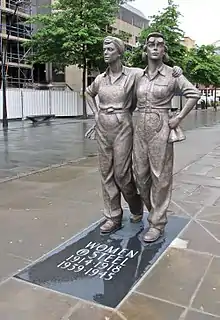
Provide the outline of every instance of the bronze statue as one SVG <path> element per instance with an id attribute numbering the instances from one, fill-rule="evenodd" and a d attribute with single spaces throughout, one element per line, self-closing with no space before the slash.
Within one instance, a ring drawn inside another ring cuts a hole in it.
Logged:
<path id="1" fill-rule="evenodd" d="M 148 35 L 144 49 L 144 54 L 147 58 L 148 64 L 137 81 L 135 91 L 137 102 L 138 115 L 134 133 L 133 158 L 134 171 L 137 185 L 144 203 L 149 212 L 148 220 L 149 222 L 149 228 L 144 236 L 143 240 L 147 242 L 154 242 L 162 235 L 167 221 L 167 211 L 170 202 L 172 190 L 173 160 L 173 142 L 184 140 L 184 135 L 179 125 L 182 120 L 195 106 L 201 95 L 199 91 L 182 75 L 175 77 L 173 75 L 173 69 L 164 64 L 164 60 L 167 56 L 167 50 L 163 35 L 156 32 Z M 172 117 L 170 116 L 171 100 L 178 89 L 187 99 L 187 101 L 181 112 Z"/>
<path id="2" fill-rule="evenodd" d="M 103 73 L 97 76 L 93 83 L 87 89 L 86 95 L 88 104 L 95 116 L 95 125 L 85 134 L 89 138 L 94 138 L 94 132 L 98 145 L 99 165 L 100 169 L 103 195 L 104 201 L 104 214 L 106 218 L 105 222 L 101 227 L 101 233 L 110 233 L 121 228 L 121 224 L 123 211 L 121 205 L 121 193 L 130 207 L 131 217 L 131 222 L 135 223 L 141 221 L 143 214 L 143 206 L 134 181 L 132 170 L 133 127 L 132 118 L 132 113 L 136 107 L 134 100 L 134 88 L 136 79 L 143 73 L 143 69 L 124 67 L 120 61 L 125 49 L 123 41 L 115 37 L 108 36 L 103 42 L 104 59 L 108 66 L 107 70 Z M 177 67 L 173 70 L 175 77 L 182 73 L 181 69 Z M 99 104 L 97 105 L 95 98 L 98 95 Z"/>
<path id="3" fill-rule="evenodd" d="M 97 76 L 93 83 L 87 89 L 87 101 L 95 116 L 95 134 L 98 145 L 99 164 L 104 202 L 104 214 L 106 218 L 105 222 L 101 227 L 101 233 L 110 233 L 122 227 L 121 224 L 123 211 L 121 205 L 121 192 L 129 206 L 131 212 L 134 216 L 142 217 L 143 207 L 142 202 L 136 188 L 132 171 L 132 152 L 133 136 L 132 113 L 133 108 L 132 101 L 133 89 L 136 76 L 142 69 L 129 68 L 122 65 L 121 61 L 121 57 L 124 52 L 124 45 L 123 41 L 117 38 L 108 36 L 104 41 L 103 47 L 104 55 L 104 59 L 108 66 L 107 70 L 103 73 Z M 98 107 L 95 98 L 97 94 L 100 103 Z"/>

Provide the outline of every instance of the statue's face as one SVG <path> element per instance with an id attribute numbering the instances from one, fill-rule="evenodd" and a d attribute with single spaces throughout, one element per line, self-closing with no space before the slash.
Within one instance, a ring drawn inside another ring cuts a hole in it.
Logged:
<path id="1" fill-rule="evenodd" d="M 153 60 L 162 60 L 165 53 L 165 46 L 163 38 L 159 37 L 150 37 L 147 42 L 147 52 L 148 58 L 149 58 Z"/>
<path id="2" fill-rule="evenodd" d="M 113 42 L 109 43 L 104 43 L 103 48 L 104 57 L 104 61 L 109 64 L 110 63 L 114 62 L 120 58 L 120 55 L 117 48 L 114 44 Z"/>

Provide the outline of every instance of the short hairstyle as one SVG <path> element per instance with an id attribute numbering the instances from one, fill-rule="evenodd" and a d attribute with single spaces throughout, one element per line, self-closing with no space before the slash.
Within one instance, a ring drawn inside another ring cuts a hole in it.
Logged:
<path id="1" fill-rule="evenodd" d="M 116 37 L 111 36 L 107 36 L 104 40 L 104 44 L 108 44 L 113 43 L 116 47 L 120 54 L 123 54 L 125 50 L 125 46 L 123 41 L 120 39 Z"/>

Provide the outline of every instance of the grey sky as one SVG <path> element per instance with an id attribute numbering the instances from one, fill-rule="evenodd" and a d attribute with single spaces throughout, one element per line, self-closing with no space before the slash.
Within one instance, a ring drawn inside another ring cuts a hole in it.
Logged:
<path id="1" fill-rule="evenodd" d="M 220 19 L 220 0 L 173 0 L 178 5 L 181 12 L 183 16 L 181 19 L 181 28 L 185 31 L 185 35 L 190 37 L 195 40 L 197 44 L 209 44 L 214 42 L 220 39 L 220 27 L 219 23 Z M 167 6 L 168 0 L 136 0 L 130 4 L 141 11 L 148 17 L 156 13 L 163 8 Z"/>

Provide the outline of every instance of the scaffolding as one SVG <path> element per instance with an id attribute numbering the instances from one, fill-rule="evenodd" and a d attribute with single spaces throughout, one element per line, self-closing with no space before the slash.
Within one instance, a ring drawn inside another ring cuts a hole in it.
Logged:
<path id="1" fill-rule="evenodd" d="M 25 40 L 31 39 L 33 29 L 31 24 L 26 23 L 27 19 L 32 15 L 32 3 L 25 1 L 19 1 L 19 6 L 16 0 L 1 0 L 0 29 L 0 44 L 1 52 L 4 52 L 5 45 L 7 45 L 6 72 L 6 77 L 7 87 L 14 87 L 18 88 L 31 87 L 33 86 L 33 68 L 31 64 L 28 60 L 28 58 L 31 53 L 31 49 L 28 49 L 23 45 Z M 8 35 L 9 35 L 8 44 L 6 44 Z M 16 14 L 14 14 L 16 9 Z"/>

